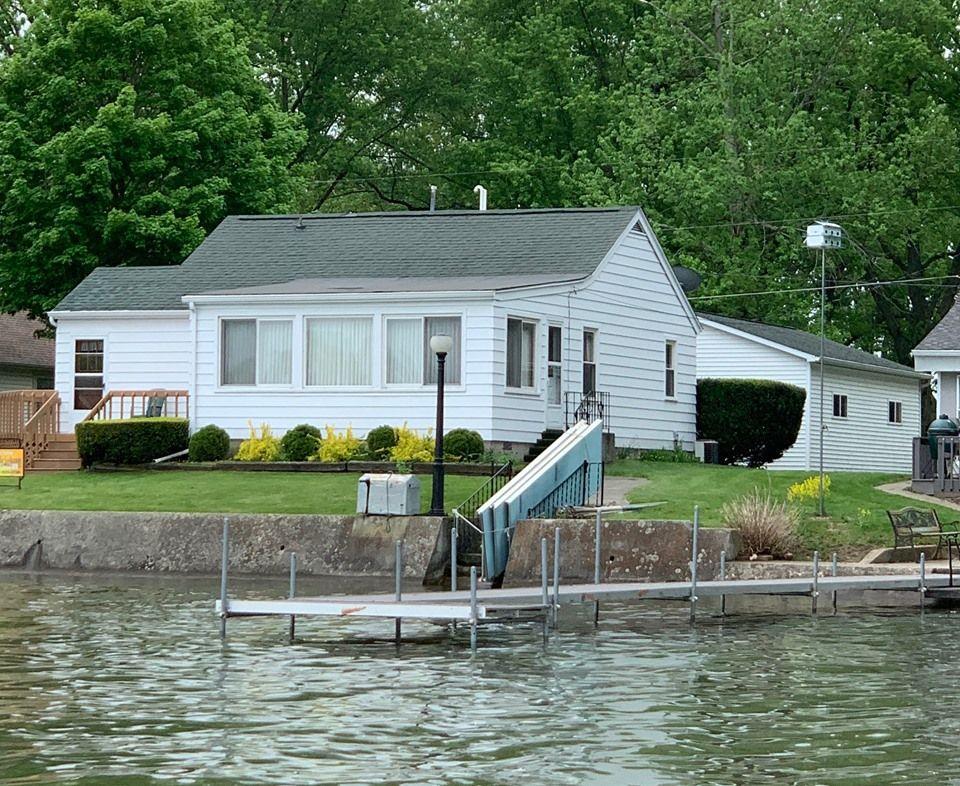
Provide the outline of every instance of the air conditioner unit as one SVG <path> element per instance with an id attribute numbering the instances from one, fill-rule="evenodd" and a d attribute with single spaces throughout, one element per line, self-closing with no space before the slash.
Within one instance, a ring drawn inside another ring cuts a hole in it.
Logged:
<path id="1" fill-rule="evenodd" d="M 719 464 L 719 446 L 717 440 L 696 440 L 695 445 L 695 456 L 701 463 L 708 464 Z"/>
<path id="2" fill-rule="evenodd" d="M 357 513 L 367 515 L 416 515 L 420 513 L 420 481 L 416 476 L 404 474 L 379 474 L 369 473 L 361 476 L 358 483 L 357 502 Z"/>

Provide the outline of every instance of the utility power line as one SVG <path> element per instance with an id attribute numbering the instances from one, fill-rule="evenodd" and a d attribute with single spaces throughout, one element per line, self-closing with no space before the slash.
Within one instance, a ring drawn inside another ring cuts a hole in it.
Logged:
<path id="1" fill-rule="evenodd" d="M 827 290 L 836 290 L 856 288 L 870 288 L 913 283 L 918 283 L 948 279 L 960 281 L 960 275 L 950 274 L 948 275 L 880 281 L 835 284 L 827 286 Z M 757 291 L 688 297 L 689 301 L 728 299 L 742 297 L 748 297 L 772 294 L 783 294 L 813 292 L 820 291 L 820 287 L 784 288 Z"/>

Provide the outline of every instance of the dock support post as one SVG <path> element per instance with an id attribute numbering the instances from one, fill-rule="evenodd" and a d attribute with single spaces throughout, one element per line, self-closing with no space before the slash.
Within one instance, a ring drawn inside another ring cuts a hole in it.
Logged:
<path id="1" fill-rule="evenodd" d="M 690 592 L 690 616 L 691 622 L 695 621 L 696 615 L 697 593 L 698 542 L 699 528 L 699 506 L 697 505 L 694 509 L 693 525 L 692 530 L 692 558 L 690 562 L 691 587 Z"/>
<path id="2" fill-rule="evenodd" d="M 601 541 L 602 519 L 602 513 L 599 508 L 596 513 L 595 526 L 595 549 L 594 572 L 594 583 L 599 586 L 601 579 Z M 598 598 L 594 604 L 594 624 L 597 625 L 599 620 L 599 615 L 600 603 Z"/>
<path id="3" fill-rule="evenodd" d="M 229 540 L 229 522 L 228 518 L 224 517 L 222 535 L 221 577 L 220 586 L 220 599 L 221 603 L 220 620 L 220 633 L 221 639 L 225 639 L 226 633 L 226 624 L 228 613 L 227 580 L 228 576 Z"/>
<path id="4" fill-rule="evenodd" d="M 395 599 L 399 603 L 402 598 L 403 549 L 403 541 L 397 539 L 395 553 Z M 395 641 L 398 647 L 401 642 L 401 629 L 402 625 L 401 618 L 397 617 L 395 621 Z"/>
<path id="5" fill-rule="evenodd" d="M 471 566 L 470 579 L 470 622 L 471 626 L 470 639 L 471 652 L 476 652 L 477 648 L 477 577 L 476 566 Z"/>
<path id="6" fill-rule="evenodd" d="M 838 556 L 836 552 L 833 552 L 832 557 L 831 575 L 835 578 L 838 576 Z M 832 606 L 833 614 L 836 615 L 838 608 L 838 594 L 836 588 L 832 593 Z"/>
<path id="7" fill-rule="evenodd" d="M 290 552 L 289 594 L 291 600 L 295 598 L 296 590 L 296 581 L 297 557 L 295 552 Z M 292 642 L 295 637 L 295 624 L 296 616 L 291 613 L 289 627 L 289 637 Z"/>
<path id="8" fill-rule="evenodd" d="M 547 643 L 548 627 L 547 623 L 550 605 L 548 583 L 549 579 L 548 544 L 546 537 L 541 537 L 541 581 L 543 616 L 543 636 L 544 646 Z"/>
<path id="9" fill-rule="evenodd" d="M 819 558 L 819 551 L 814 551 L 813 556 L 813 575 L 811 595 L 812 601 L 812 614 L 816 615 L 819 591 L 818 590 Z"/>
<path id="10" fill-rule="evenodd" d="M 719 580 L 722 582 L 726 580 L 725 572 L 726 570 L 726 553 L 723 549 L 720 554 L 719 575 Z M 720 612 L 721 616 L 725 616 L 725 594 L 721 593 L 720 598 Z"/>
<path id="11" fill-rule="evenodd" d="M 926 583 L 925 570 L 925 553 L 921 552 L 919 560 L 919 582 L 920 606 L 921 612 L 923 612 L 925 604 Z"/>
<path id="12" fill-rule="evenodd" d="M 457 551 L 458 545 L 457 536 L 457 528 L 455 524 L 451 529 L 451 553 L 450 576 L 450 587 L 453 592 L 457 591 Z"/>
<path id="13" fill-rule="evenodd" d="M 554 534 L 554 552 L 553 575 L 553 627 L 557 628 L 559 609 L 559 593 L 560 571 L 560 528 L 556 527 Z"/>

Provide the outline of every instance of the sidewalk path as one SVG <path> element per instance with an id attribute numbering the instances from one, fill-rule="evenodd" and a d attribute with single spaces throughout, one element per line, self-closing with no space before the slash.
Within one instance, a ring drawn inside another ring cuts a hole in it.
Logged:
<path id="1" fill-rule="evenodd" d="M 612 476 L 608 475 L 604 480 L 604 505 L 621 505 L 628 504 L 627 494 L 635 489 L 650 484 L 649 479 L 632 477 Z"/>
<path id="2" fill-rule="evenodd" d="M 950 500 L 917 493 L 910 490 L 910 481 L 898 481 L 898 482 L 880 485 L 875 489 L 912 500 L 930 503 L 957 511 L 960 511 L 960 503 Z"/>

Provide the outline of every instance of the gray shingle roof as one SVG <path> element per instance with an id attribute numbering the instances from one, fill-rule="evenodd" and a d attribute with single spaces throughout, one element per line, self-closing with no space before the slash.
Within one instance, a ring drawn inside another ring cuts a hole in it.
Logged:
<path id="1" fill-rule="evenodd" d="M 914 350 L 960 350 L 960 302 L 955 302 L 941 320 L 921 341 Z"/>
<path id="2" fill-rule="evenodd" d="M 283 284 L 307 279 L 344 278 L 376 279 L 405 277 L 446 278 L 532 276 L 559 281 L 580 279 L 591 274 L 635 215 L 636 207 L 535 210 L 402 212 L 292 216 L 232 216 L 225 219 L 181 265 L 166 267 L 98 268 L 59 303 L 56 311 L 103 310 L 183 309 L 183 295 Z"/>
<path id="3" fill-rule="evenodd" d="M 699 312 L 699 318 L 721 324 L 814 357 L 820 357 L 820 336 L 802 330 Z M 830 360 L 876 367 L 878 371 L 886 371 L 921 375 L 912 368 L 874 355 L 868 352 L 827 339 L 823 356 Z"/>

